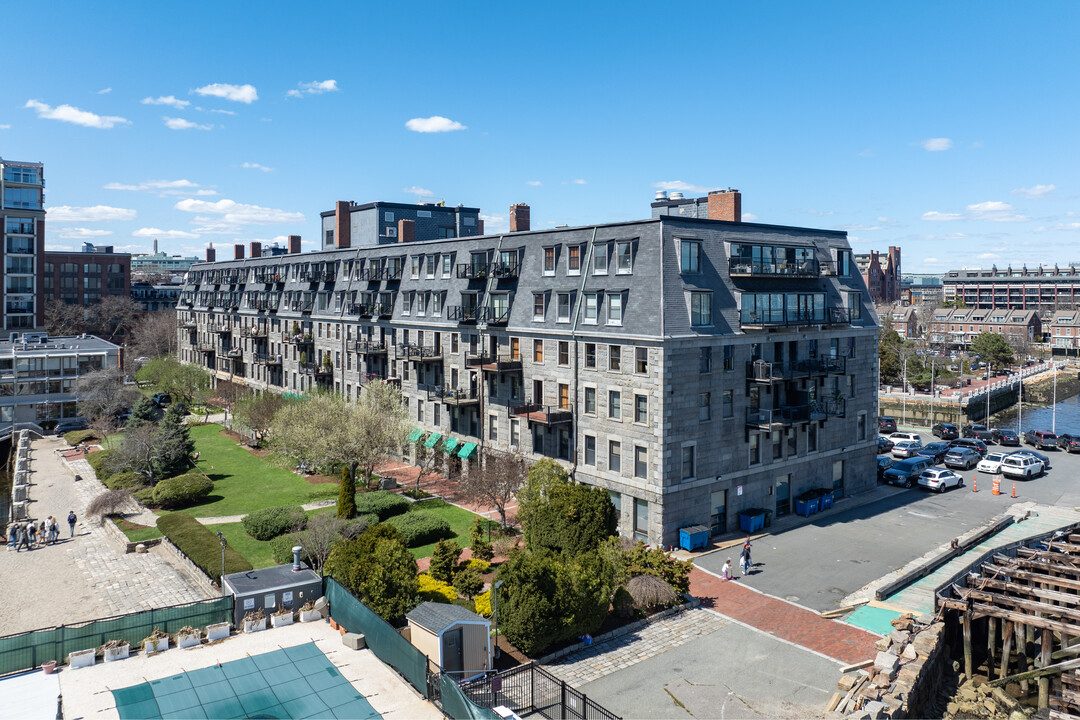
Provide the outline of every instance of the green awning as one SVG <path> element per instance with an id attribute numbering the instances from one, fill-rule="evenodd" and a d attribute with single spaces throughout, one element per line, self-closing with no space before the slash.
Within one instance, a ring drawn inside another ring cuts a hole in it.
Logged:
<path id="1" fill-rule="evenodd" d="M 424 443 L 424 447 L 429 448 L 433 448 L 443 436 L 439 433 L 432 433 Z"/>
<path id="2" fill-rule="evenodd" d="M 447 437 L 444 443 L 443 450 L 448 453 L 451 453 L 457 448 L 459 444 L 458 440 L 452 437 Z"/>
<path id="3" fill-rule="evenodd" d="M 478 444 L 472 442 L 468 442 L 463 445 L 457 454 L 459 458 L 468 459 L 473 455 L 474 455 Z"/>
<path id="4" fill-rule="evenodd" d="M 423 431 L 419 428 L 414 428 L 410 433 L 407 438 L 407 442 L 412 443 L 417 442 L 423 435 Z"/>

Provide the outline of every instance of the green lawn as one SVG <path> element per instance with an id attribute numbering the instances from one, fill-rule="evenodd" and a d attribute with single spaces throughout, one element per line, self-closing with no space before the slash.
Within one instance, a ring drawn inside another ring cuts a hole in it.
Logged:
<path id="1" fill-rule="evenodd" d="M 470 531 L 477 515 L 469 511 L 450 504 L 438 498 L 434 498 L 410 504 L 409 512 L 424 511 L 440 516 L 447 520 L 454 534 L 450 539 L 455 540 L 462 548 L 470 546 Z M 417 559 L 431 556 L 435 543 L 409 549 Z"/>
<path id="2" fill-rule="evenodd" d="M 129 542 L 143 542 L 147 540 L 158 538 L 164 535 L 156 526 L 146 526 L 131 522 L 122 518 L 118 518 L 114 521 L 117 526 L 126 536 Z"/>
<path id="3" fill-rule="evenodd" d="M 187 511 L 198 517 L 212 517 L 244 514 L 257 509 L 282 505 L 295 505 L 336 497 L 339 488 L 336 483 L 310 484 L 301 476 L 276 466 L 252 454 L 232 439 L 221 434 L 222 426 L 214 424 L 190 427 L 190 435 L 200 456 L 196 466 L 216 484 L 206 502 L 191 507 Z"/>
<path id="4" fill-rule="evenodd" d="M 219 531 L 223 532 L 229 545 L 250 562 L 255 569 L 277 565 L 274 560 L 270 541 L 258 541 L 247 534 L 240 522 L 234 523 L 217 524 L 205 526 L 215 533 Z"/>

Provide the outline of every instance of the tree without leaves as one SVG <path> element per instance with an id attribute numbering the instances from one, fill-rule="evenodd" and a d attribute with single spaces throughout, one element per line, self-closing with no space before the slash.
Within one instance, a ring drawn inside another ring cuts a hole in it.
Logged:
<path id="1" fill-rule="evenodd" d="M 95 497 L 87 507 L 86 514 L 91 517 L 98 517 L 100 522 L 104 524 L 105 518 L 111 515 L 119 515 L 132 501 L 130 493 L 123 489 L 112 489 L 101 493 Z"/>
<path id="2" fill-rule="evenodd" d="M 320 514 L 310 517 L 304 530 L 294 531 L 291 536 L 294 545 L 302 545 L 305 554 L 312 560 L 315 570 L 320 573 L 335 544 L 351 540 L 360 534 L 366 527 L 361 520 L 350 521 L 327 514 Z"/>
<path id="3" fill-rule="evenodd" d="M 277 413 L 288 401 L 280 395 L 270 392 L 264 392 L 258 395 L 250 395 L 237 402 L 233 409 L 235 425 L 251 434 L 254 441 L 257 445 L 265 438 Z"/>
<path id="4" fill-rule="evenodd" d="M 137 389 L 123 383 L 124 375 L 118 368 L 108 368 L 85 375 L 78 380 L 76 391 L 79 413 L 86 417 L 94 419 L 101 417 L 114 418 L 123 412 L 130 410 L 140 396 Z"/>
<path id="5" fill-rule="evenodd" d="M 469 500 L 483 502 L 495 507 L 499 513 L 502 526 L 506 527 L 507 523 L 506 508 L 514 498 L 525 482 L 529 469 L 522 456 L 490 451 L 485 451 L 469 469 L 468 473 L 459 480 L 462 493 Z"/>
<path id="6" fill-rule="evenodd" d="M 131 352 L 136 357 L 147 357 L 152 359 L 162 357 L 173 357 L 177 349 L 177 325 L 175 309 L 165 309 L 144 314 L 138 319 L 133 330 L 133 340 L 131 346 Z"/>
<path id="7" fill-rule="evenodd" d="M 60 300 L 49 299 L 46 303 L 44 309 L 44 326 L 48 334 L 54 336 L 66 336 L 77 335 L 88 331 L 85 309 L 80 305 L 70 304 Z"/>
<path id="8" fill-rule="evenodd" d="M 134 325 L 140 309 L 138 304 L 128 296 L 118 295 L 106 295 L 99 301 L 88 308 L 89 324 L 92 333 L 108 339 L 120 338 L 129 334 Z"/>

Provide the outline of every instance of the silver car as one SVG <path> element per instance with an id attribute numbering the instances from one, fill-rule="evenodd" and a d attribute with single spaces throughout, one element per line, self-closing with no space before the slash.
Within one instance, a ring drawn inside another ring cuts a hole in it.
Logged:
<path id="1" fill-rule="evenodd" d="M 894 457 L 899 458 L 909 458 L 917 455 L 923 446 L 918 440 L 902 440 L 895 443 L 891 452 Z"/>
<path id="2" fill-rule="evenodd" d="M 945 454 L 944 461 L 944 465 L 949 468 L 956 468 L 969 469 L 977 465 L 981 458 L 980 454 L 976 451 L 968 448 L 960 447 L 954 447 Z"/>

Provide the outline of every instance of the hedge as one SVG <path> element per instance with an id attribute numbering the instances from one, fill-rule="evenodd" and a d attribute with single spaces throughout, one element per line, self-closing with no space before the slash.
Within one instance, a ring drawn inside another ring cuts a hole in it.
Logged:
<path id="1" fill-rule="evenodd" d="M 301 505 L 293 506 L 278 506 L 258 510 L 242 517 L 242 523 L 245 531 L 256 540 L 267 541 L 295 529 L 302 529 L 306 524 L 307 517 Z"/>
<path id="2" fill-rule="evenodd" d="M 97 431 L 90 429 L 85 430 L 77 430 L 66 433 L 63 437 L 68 444 L 72 446 L 76 446 L 86 441 L 100 439 L 100 435 Z"/>
<path id="3" fill-rule="evenodd" d="M 166 537 L 175 545 L 201 570 L 212 579 L 219 579 L 222 566 L 222 552 L 218 537 L 211 529 L 198 522 L 191 514 L 181 512 L 163 514 L 157 521 L 157 526 Z M 232 547 L 225 547 L 225 573 L 247 572 L 253 569 L 252 565 Z"/>
<path id="4" fill-rule="evenodd" d="M 111 475 L 101 481 L 108 489 L 123 489 L 133 493 L 147 486 L 146 479 L 128 470 Z"/>
<path id="5" fill-rule="evenodd" d="M 374 513 L 382 520 L 405 513 L 411 504 L 409 501 L 394 493 L 387 491 L 380 490 L 358 494 L 356 498 L 356 514 Z"/>
<path id="6" fill-rule="evenodd" d="M 213 482 L 200 473 L 193 472 L 160 481 L 153 489 L 153 503 L 165 508 L 172 508 L 190 505 L 206 497 L 213 488 Z"/>
<path id="7" fill-rule="evenodd" d="M 292 548 L 296 543 L 296 535 L 290 531 L 273 538 L 270 542 L 274 559 L 277 564 L 291 564 L 293 560 Z M 358 535 L 366 529 L 378 522 L 378 517 L 372 513 L 357 517 L 350 521 L 351 525 L 359 526 L 358 530 L 354 531 L 353 535 Z M 300 558 L 312 567 L 316 565 L 314 558 L 309 554 L 306 547 Z"/>
<path id="8" fill-rule="evenodd" d="M 419 595 L 422 600 L 440 603 L 452 603 L 458 596 L 456 591 L 452 585 L 436 579 L 432 577 L 427 573 L 422 573 L 417 576 L 419 587 Z"/>
<path id="9" fill-rule="evenodd" d="M 402 515 L 398 515 L 388 519 L 386 523 L 395 527 L 400 531 L 405 540 L 407 547 L 416 547 L 447 538 L 452 537 L 453 533 L 447 520 L 435 514 L 423 511 L 417 511 Z"/>
<path id="10" fill-rule="evenodd" d="M 109 475 L 107 467 L 111 456 L 111 451 L 107 450 L 99 450 L 86 455 L 85 459 L 93 468 L 98 479 L 104 482 Z"/>

